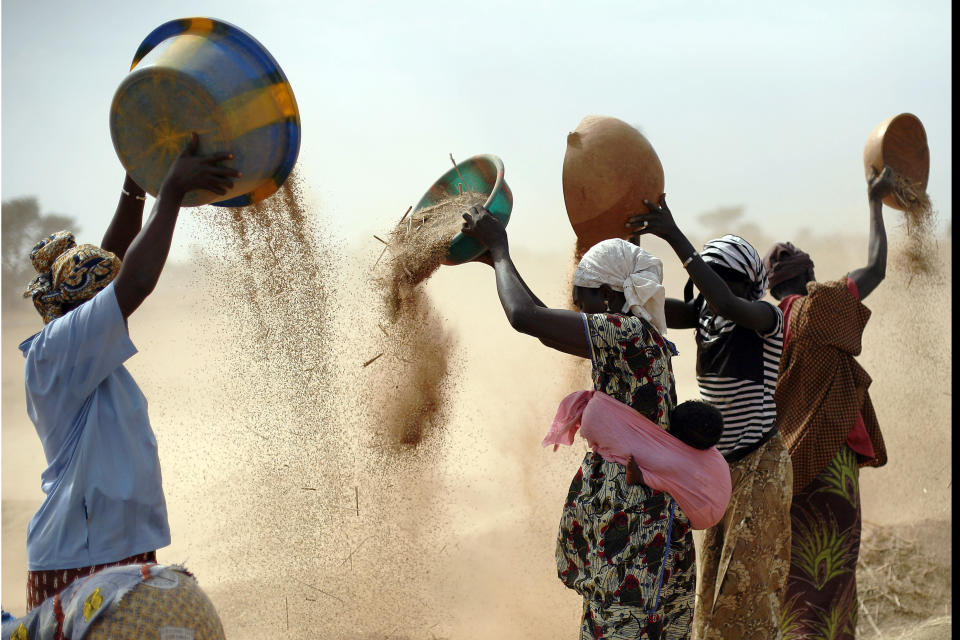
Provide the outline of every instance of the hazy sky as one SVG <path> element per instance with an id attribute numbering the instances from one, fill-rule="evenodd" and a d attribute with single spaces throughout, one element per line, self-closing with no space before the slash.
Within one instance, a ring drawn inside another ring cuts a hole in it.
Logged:
<path id="1" fill-rule="evenodd" d="M 281 65 L 295 92 L 302 122 L 302 141 L 297 169 L 335 238 L 367 243 L 370 233 L 384 231 L 449 167 L 448 153 L 462 159 L 481 152 L 501 156 L 515 200 L 510 229 L 513 244 L 568 249 L 574 239 L 562 204 L 561 173 L 566 134 L 587 114 L 612 115 L 642 127 L 664 164 L 668 201 L 681 227 L 693 233 L 697 215 L 721 206 L 744 205 L 746 218 L 786 238 L 805 227 L 819 231 L 867 231 L 862 151 L 866 137 L 883 118 L 906 111 L 919 115 L 926 129 L 932 158 L 928 191 L 944 222 L 951 218 L 951 9 L 948 0 L 796 3 L 632 0 L 587 2 L 313 1 L 279 3 L 235 1 L 94 2 L 2 0 L 2 198 L 37 195 L 43 211 L 76 215 L 82 227 L 80 241 L 98 243 L 116 203 L 124 172 L 113 150 L 108 127 L 109 104 L 141 40 L 160 23 L 180 17 L 207 16 L 229 21 L 257 37 Z M 184 256 L 192 234 L 179 231 L 173 255 Z"/>

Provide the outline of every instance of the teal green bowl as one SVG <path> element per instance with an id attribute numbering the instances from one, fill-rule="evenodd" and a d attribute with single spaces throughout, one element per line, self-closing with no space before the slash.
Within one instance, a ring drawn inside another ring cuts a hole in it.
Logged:
<path id="1" fill-rule="evenodd" d="M 465 183 L 463 189 L 489 195 L 483 206 L 506 226 L 510 218 L 513 201 L 512 193 L 504 179 L 504 168 L 502 160 L 494 154 L 482 154 L 471 157 L 449 170 L 431 186 L 414 208 L 414 212 L 436 204 L 459 194 L 458 183 Z M 453 265 L 469 262 L 480 256 L 486 251 L 485 247 L 474 239 L 459 233 L 450 242 L 444 264 Z"/>

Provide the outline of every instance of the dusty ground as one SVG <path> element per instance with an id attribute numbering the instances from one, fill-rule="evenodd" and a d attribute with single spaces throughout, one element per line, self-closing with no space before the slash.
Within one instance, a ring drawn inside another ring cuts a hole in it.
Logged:
<path id="1" fill-rule="evenodd" d="M 229 638 L 547 638 L 572 637 L 580 614 L 579 599 L 556 580 L 553 550 L 560 503 L 584 449 L 581 443 L 554 453 L 538 446 L 561 396 L 587 384 L 583 368 L 510 329 L 500 310 L 490 268 L 480 264 L 441 268 L 426 287 L 457 339 L 455 389 L 447 423 L 415 451 L 381 446 L 364 400 L 390 391 L 367 386 L 362 363 L 370 359 L 368 333 L 377 331 L 364 285 L 367 268 L 381 248 L 370 243 L 332 277 L 342 295 L 329 329 L 336 338 L 325 381 L 305 376 L 295 393 L 271 375 L 271 364 L 242 341 L 202 279 L 184 269 L 168 269 L 154 295 L 130 320 L 131 335 L 140 352 L 127 365 L 149 399 L 152 423 L 158 440 L 174 543 L 158 552 L 160 562 L 183 562 L 194 572 L 219 609 Z M 950 244 L 942 244 L 942 276 L 920 282 L 894 270 L 867 303 L 875 312 L 866 332 L 862 363 L 873 377 L 872 395 L 891 456 L 886 468 L 863 470 L 864 562 L 860 569 L 861 637 L 928 639 L 950 637 L 951 403 Z M 40 327 L 38 318 L 28 305 L 2 315 L 2 606 L 18 615 L 24 611 L 25 527 L 41 500 L 42 449 L 25 414 L 18 342 Z M 514 258 L 530 287 L 550 305 L 566 304 L 570 255 L 517 251 Z M 864 261 L 866 239 L 855 237 L 809 245 L 821 280 L 839 276 Z M 680 399 L 696 397 L 691 335 L 671 334 L 682 354 L 675 361 Z M 644 245 L 665 258 L 668 293 L 680 296 L 683 272 L 654 239 Z M 390 367 L 385 358 L 370 366 Z"/>
<path id="2" fill-rule="evenodd" d="M 913 523 L 883 526 L 865 525 L 858 569 L 858 592 L 860 603 L 858 631 L 862 638 L 886 637 L 909 638 L 948 638 L 951 634 L 952 559 L 950 522 L 934 520 L 919 520 Z"/>

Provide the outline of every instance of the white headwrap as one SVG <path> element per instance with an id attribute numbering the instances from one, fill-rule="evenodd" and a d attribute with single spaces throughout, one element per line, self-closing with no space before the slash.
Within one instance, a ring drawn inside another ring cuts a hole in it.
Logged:
<path id="1" fill-rule="evenodd" d="M 597 288 L 604 284 L 625 294 L 626 303 L 622 311 L 632 313 L 649 321 L 663 336 L 667 331 L 664 309 L 665 290 L 662 285 L 663 273 L 661 260 L 638 246 L 619 238 L 603 240 L 589 249 L 578 264 L 573 280 L 575 286 Z"/>

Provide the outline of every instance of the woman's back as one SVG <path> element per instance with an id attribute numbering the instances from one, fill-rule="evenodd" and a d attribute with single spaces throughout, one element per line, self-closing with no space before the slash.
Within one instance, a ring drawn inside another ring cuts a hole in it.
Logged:
<path id="1" fill-rule="evenodd" d="M 589 450 L 572 481 L 561 519 L 556 556 L 559 579 L 584 597 L 585 607 L 580 637 L 637 638 L 655 637 L 686 638 L 692 621 L 696 570 L 691 524 L 670 495 L 641 484 L 628 484 L 625 467 Z M 671 360 L 673 348 L 645 319 L 632 315 L 601 313 L 583 315 L 591 350 L 593 387 L 629 406 L 666 430 L 669 425 L 669 411 L 677 404 Z"/>
<path id="2" fill-rule="evenodd" d="M 774 400 L 783 335 L 783 316 L 779 309 L 770 304 L 776 311 L 777 321 L 771 330 L 762 332 L 736 325 L 712 314 L 705 302 L 701 302 L 699 326 L 696 331 L 697 355 L 696 375 L 701 395 L 705 401 L 717 408 L 723 416 L 724 432 L 716 448 L 730 461 L 734 461 L 754 450 L 776 431 L 776 411 Z"/>

